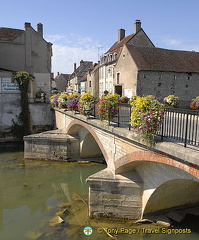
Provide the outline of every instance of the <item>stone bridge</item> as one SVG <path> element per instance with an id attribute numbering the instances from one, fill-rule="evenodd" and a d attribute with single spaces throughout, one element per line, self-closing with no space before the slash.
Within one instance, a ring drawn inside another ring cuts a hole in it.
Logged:
<path id="1" fill-rule="evenodd" d="M 57 109 L 55 112 L 55 118 L 57 130 L 50 132 L 39 134 L 24 137 L 25 145 L 25 158 L 38 158 L 38 151 L 40 155 L 40 158 L 59 159 L 67 161 L 88 158 L 94 159 L 103 156 L 107 166 L 105 169 L 88 177 L 87 182 L 89 185 L 89 212 L 91 217 L 108 217 L 117 218 L 140 219 L 153 213 L 163 212 L 168 210 L 198 206 L 199 202 L 199 149 L 184 148 L 181 144 L 169 141 L 161 141 L 157 137 L 157 143 L 153 149 L 149 149 L 142 141 L 136 133 L 125 128 L 112 125 L 110 126 L 105 122 L 95 119 L 89 119 L 79 114 L 75 114 L 71 112 Z M 47 137 L 48 142 L 44 143 Z M 37 145 L 34 144 L 37 140 Z M 41 149 L 38 146 L 42 145 Z"/>

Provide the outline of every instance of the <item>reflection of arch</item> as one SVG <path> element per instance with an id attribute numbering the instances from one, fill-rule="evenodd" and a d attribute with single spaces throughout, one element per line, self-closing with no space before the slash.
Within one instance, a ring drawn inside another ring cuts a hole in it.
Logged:
<path id="1" fill-rule="evenodd" d="M 97 146 L 100 150 L 104 157 L 107 163 L 108 159 L 108 157 L 106 151 L 105 151 L 103 146 L 97 135 L 93 129 L 92 128 L 92 127 L 85 123 L 76 119 L 71 121 L 66 130 L 67 134 L 74 136 L 77 135 L 79 136 L 82 129 L 88 130 L 84 132 L 85 139 L 83 140 L 86 141 L 85 143 L 82 144 L 83 150 L 86 150 L 86 142 L 87 142 L 87 144 L 89 140 L 92 140 L 92 144 L 95 144 L 95 148 L 97 144 Z M 91 144 L 90 147 L 92 146 Z"/>
<path id="2" fill-rule="evenodd" d="M 176 180 L 171 180 L 166 182 L 161 185 L 153 192 L 148 200 L 144 210 L 144 215 L 148 213 L 157 211 L 165 209 L 173 208 L 183 206 L 190 206 L 194 205 L 199 204 L 199 183 L 195 181 L 187 179 L 174 179 Z"/>
<path id="3" fill-rule="evenodd" d="M 144 163 L 144 161 L 149 162 L 157 162 L 162 163 L 176 167 L 183 170 L 196 177 L 197 178 L 199 178 L 199 171 L 190 164 L 189 165 L 179 161 L 171 158 L 165 155 L 161 155 L 157 153 L 149 151 L 137 151 L 126 155 L 116 160 L 115 164 L 116 172 L 117 173 L 123 172 L 129 169 L 133 169 L 134 168 L 141 163 Z"/>

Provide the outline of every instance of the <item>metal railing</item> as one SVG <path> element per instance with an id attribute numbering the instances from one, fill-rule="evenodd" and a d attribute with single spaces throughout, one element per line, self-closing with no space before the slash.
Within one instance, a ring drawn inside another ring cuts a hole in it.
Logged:
<path id="1" fill-rule="evenodd" d="M 161 136 L 162 141 L 164 139 L 162 138 L 167 138 L 180 142 L 184 143 L 184 147 L 188 146 L 187 145 L 187 144 L 199 147 L 199 111 L 197 110 L 180 109 L 170 108 L 166 108 L 164 114 L 164 120 L 162 125 L 160 129 L 157 133 L 158 136 Z M 130 123 L 131 115 L 131 105 L 129 104 L 122 103 L 119 107 L 119 111 L 118 116 L 114 118 L 113 123 L 117 125 L 118 127 L 121 126 L 126 127 L 130 130 L 134 130 L 133 129 Z M 96 103 L 94 108 L 92 111 L 91 116 L 94 118 L 99 118 L 97 115 L 97 103 Z"/>

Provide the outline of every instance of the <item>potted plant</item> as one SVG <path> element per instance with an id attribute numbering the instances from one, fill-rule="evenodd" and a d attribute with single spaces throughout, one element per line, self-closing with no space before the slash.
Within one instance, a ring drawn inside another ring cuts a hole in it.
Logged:
<path id="1" fill-rule="evenodd" d="M 85 116 L 87 116 L 88 117 L 91 113 L 92 109 L 93 110 L 95 103 L 95 99 L 93 95 L 92 95 L 88 92 L 89 93 L 85 93 L 81 95 L 79 102 L 79 112 Z"/>
<path id="2" fill-rule="evenodd" d="M 193 99 L 192 100 L 190 104 L 190 108 L 194 110 L 199 110 L 199 96 L 198 96 Z"/>
<path id="3" fill-rule="evenodd" d="M 145 96 L 141 97 L 137 96 L 135 100 L 131 103 L 132 107 L 131 120 L 130 124 L 131 123 L 135 131 L 142 136 L 142 138 L 147 145 L 152 147 L 155 143 L 155 142 L 154 138 L 156 133 L 159 129 L 160 128 L 163 121 L 164 111 L 164 105 L 162 104 L 157 100 L 149 96 Z"/>
<path id="4" fill-rule="evenodd" d="M 108 120 L 109 125 L 111 121 L 117 116 L 119 108 L 119 95 L 117 94 L 109 94 L 104 96 L 99 100 L 97 108 L 98 117 L 99 116 L 101 120 Z"/>
<path id="5" fill-rule="evenodd" d="M 178 107 L 179 101 L 179 97 L 177 97 L 173 95 L 169 95 L 162 100 L 165 102 L 166 106 L 171 107 L 175 107 L 173 108 Z"/>
<path id="6" fill-rule="evenodd" d="M 61 94 L 55 94 L 50 97 L 50 102 L 53 108 L 54 107 L 58 107 L 58 99 L 60 95 Z"/>
<path id="7" fill-rule="evenodd" d="M 78 94 L 73 94 L 69 96 L 68 97 L 66 103 L 68 109 L 71 110 L 76 110 L 74 111 L 78 110 L 78 106 L 80 95 Z"/>
<path id="8" fill-rule="evenodd" d="M 66 94 L 61 94 L 58 98 L 58 107 L 61 108 L 67 108 L 66 102 L 68 97 L 68 95 Z"/>

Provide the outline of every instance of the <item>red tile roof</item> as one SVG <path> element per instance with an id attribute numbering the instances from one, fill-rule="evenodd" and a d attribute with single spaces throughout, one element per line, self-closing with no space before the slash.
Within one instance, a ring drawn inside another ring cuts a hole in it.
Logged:
<path id="1" fill-rule="evenodd" d="M 25 31 L 23 30 L 18 29 L 6 28 L 0 28 L 0 39 L 3 40 L 12 40 L 19 36 L 20 35 Z"/>
<path id="2" fill-rule="evenodd" d="M 184 51 L 172 50 L 165 49 L 152 47 L 148 47 L 134 46 L 126 44 L 127 47 L 129 51 L 139 70 L 160 71 L 181 72 L 199 72 L 199 52 Z"/>

